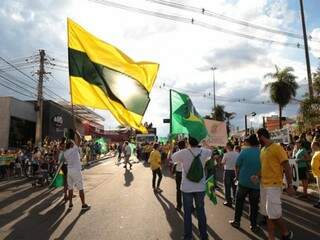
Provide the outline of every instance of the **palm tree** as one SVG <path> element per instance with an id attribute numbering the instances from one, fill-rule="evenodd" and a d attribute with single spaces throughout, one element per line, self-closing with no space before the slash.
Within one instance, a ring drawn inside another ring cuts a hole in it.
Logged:
<path id="1" fill-rule="evenodd" d="M 234 119 L 236 115 L 236 113 L 234 112 L 227 112 L 223 113 L 225 114 L 226 123 L 227 127 L 227 134 L 229 137 L 230 131 L 230 120 Z"/>
<path id="2" fill-rule="evenodd" d="M 226 119 L 225 112 L 224 110 L 225 106 L 221 105 L 217 104 L 219 105 L 216 105 L 213 109 L 212 114 L 211 112 L 212 118 L 213 119 L 219 121 L 225 121 Z"/>
<path id="3" fill-rule="evenodd" d="M 266 78 L 270 78 L 274 80 L 274 81 L 269 83 L 265 85 L 265 90 L 269 89 L 270 97 L 272 101 L 273 102 L 278 104 L 279 106 L 279 127 L 281 130 L 282 126 L 282 111 L 285 106 L 289 103 L 292 98 L 296 96 L 296 91 L 299 87 L 296 81 L 296 77 L 292 72 L 295 70 L 291 67 L 287 67 L 283 69 L 281 69 L 277 66 L 275 66 L 276 70 L 276 72 L 272 73 L 268 73 L 263 77 Z"/>

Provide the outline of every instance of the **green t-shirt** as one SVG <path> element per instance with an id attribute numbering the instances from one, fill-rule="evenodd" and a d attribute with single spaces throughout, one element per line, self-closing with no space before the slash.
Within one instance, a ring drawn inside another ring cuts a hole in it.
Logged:
<path id="1" fill-rule="evenodd" d="M 307 154 L 307 150 L 305 148 L 301 148 L 296 152 L 295 157 L 297 160 L 298 168 L 307 168 L 307 161 L 304 160 L 304 155 Z"/>
<path id="2" fill-rule="evenodd" d="M 251 181 L 251 176 L 256 175 L 261 169 L 260 156 L 260 152 L 259 148 L 255 147 L 251 147 L 249 148 L 243 149 L 237 159 L 236 165 L 239 167 L 239 184 L 244 187 L 255 189 L 259 189 L 260 188 L 260 184 L 256 184 Z"/>

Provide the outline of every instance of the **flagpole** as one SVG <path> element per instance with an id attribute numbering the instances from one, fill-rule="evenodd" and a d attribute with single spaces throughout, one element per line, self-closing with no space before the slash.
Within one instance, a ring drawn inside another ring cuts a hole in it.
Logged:
<path id="1" fill-rule="evenodd" d="M 170 136 L 171 138 L 172 128 L 172 89 L 169 90 L 169 94 L 170 108 Z"/>
<path id="2" fill-rule="evenodd" d="M 72 117 L 73 127 L 72 125 L 73 130 L 76 130 L 76 123 L 75 119 L 74 108 L 72 94 L 72 86 L 71 82 L 70 67 L 69 69 L 69 84 L 70 96 L 71 100 L 70 98 L 71 107 Z M 70 64 L 69 61 L 69 18 L 67 18 L 67 38 L 68 54 L 68 64 Z"/>

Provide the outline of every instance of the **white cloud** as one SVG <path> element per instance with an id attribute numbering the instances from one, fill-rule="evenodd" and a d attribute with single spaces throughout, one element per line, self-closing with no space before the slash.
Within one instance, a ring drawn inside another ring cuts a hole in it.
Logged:
<path id="1" fill-rule="evenodd" d="M 309 41 L 310 43 L 310 45 L 313 50 L 310 52 L 312 53 L 314 57 L 319 58 L 320 58 L 320 27 L 318 28 L 313 29 L 313 30 L 310 35 L 311 35 L 312 38 L 317 39 L 314 41 Z"/>
<path id="2" fill-rule="evenodd" d="M 12 46 L 5 50 L 0 50 L 2 54 L 8 56 L 12 49 L 16 49 L 17 55 L 33 51 L 40 48 L 45 48 L 52 51 L 52 55 L 58 55 L 66 61 L 66 18 L 70 17 L 96 36 L 116 46 L 136 61 L 147 60 L 160 63 L 160 70 L 155 86 L 151 94 L 151 101 L 145 116 L 145 121 L 152 121 L 159 129 L 160 135 L 165 135 L 168 131 L 168 127 L 162 123 L 162 119 L 169 116 L 169 102 L 168 91 L 157 87 L 162 83 L 179 88 L 185 88 L 199 94 L 189 94 L 202 115 L 209 112 L 212 105 L 212 99 L 203 98 L 202 94 L 212 91 L 212 71 L 202 71 L 212 64 L 220 65 L 216 72 L 217 90 L 217 95 L 224 97 L 217 101 L 226 105 L 226 110 L 238 112 L 237 118 L 232 122 L 236 125 L 242 126 L 242 119 L 244 114 L 254 108 L 262 112 L 271 112 L 277 106 L 257 105 L 248 105 L 221 101 L 230 98 L 267 99 L 267 93 L 261 91 L 265 83 L 263 77 L 266 72 L 274 71 L 274 64 L 281 66 L 293 66 L 302 83 L 305 75 L 304 64 L 303 60 L 291 59 L 286 53 L 290 51 L 297 55 L 303 53 L 303 51 L 276 45 L 257 42 L 196 26 L 125 11 L 101 5 L 85 0 L 74 0 L 65 5 L 64 1 L 50 1 L 46 4 L 36 0 L 30 7 L 5 1 L 4 5 L 0 7 L 0 18 L 4 8 L 16 14 L 30 24 L 20 24 L 11 25 L 5 17 L 1 18 L 6 24 L 0 24 L 4 30 L 4 37 L 0 42 L 5 46 Z M 270 27 L 286 29 L 290 27 L 296 13 L 288 9 L 287 0 L 257 0 L 249 4 L 247 0 L 230 1 L 226 0 L 209 0 L 201 1 L 201 6 L 197 0 L 179 1 L 184 4 L 202 7 L 236 18 L 247 19 L 254 23 Z M 122 0 L 113 2 L 124 3 L 128 5 L 187 17 L 232 30 L 280 41 L 288 41 L 287 37 L 273 34 L 233 24 L 217 19 L 166 7 L 141 0 L 135 2 Z M 118 125 L 109 114 L 103 114 L 107 120 L 105 126 L 114 127 Z M 54 74 L 67 83 L 67 73 Z M 288 107 L 288 112 L 295 112 L 294 107 Z M 64 97 L 69 99 L 67 91 L 63 91 Z M 320 34 L 317 29 L 313 31 L 315 35 Z M 12 29 L 18 29 L 13 34 Z M 22 41 L 21 36 L 27 36 Z"/>

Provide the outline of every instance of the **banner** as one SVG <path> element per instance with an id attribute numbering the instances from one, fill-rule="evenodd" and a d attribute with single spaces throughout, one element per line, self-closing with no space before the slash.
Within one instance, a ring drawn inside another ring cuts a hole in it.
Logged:
<path id="1" fill-rule="evenodd" d="M 299 187 L 299 183 L 298 166 L 296 160 L 297 159 L 289 159 L 289 164 L 292 170 L 292 184 L 295 189 L 297 189 Z M 286 177 L 284 176 L 283 182 L 286 187 Z"/>
<path id="2" fill-rule="evenodd" d="M 205 125 L 208 131 L 208 136 L 206 139 L 207 144 L 210 146 L 224 146 L 226 145 L 228 140 L 226 127 L 226 123 L 224 122 L 214 120 L 204 119 Z"/>
<path id="3" fill-rule="evenodd" d="M 15 161 L 16 157 L 16 155 L 2 155 L 4 156 L 0 156 L 0 166 L 6 166 L 10 165 L 10 163 Z"/>
<path id="4" fill-rule="evenodd" d="M 290 133 L 288 128 L 284 128 L 280 130 L 277 130 L 270 132 L 270 136 L 273 142 L 277 143 L 281 143 L 288 144 L 290 143 L 290 136 L 289 132 Z"/>

